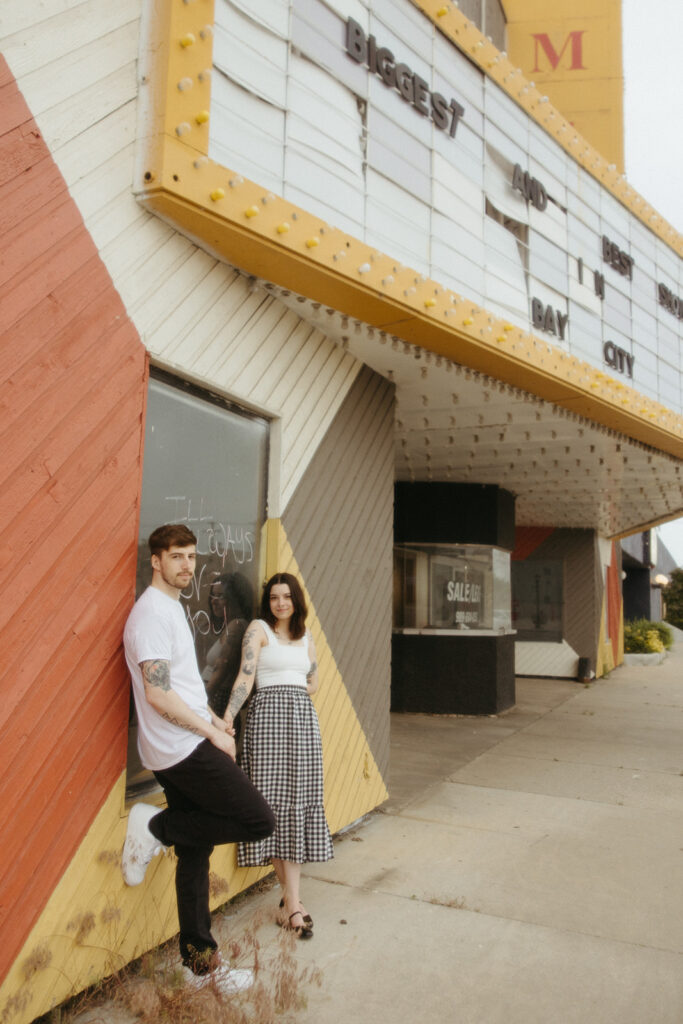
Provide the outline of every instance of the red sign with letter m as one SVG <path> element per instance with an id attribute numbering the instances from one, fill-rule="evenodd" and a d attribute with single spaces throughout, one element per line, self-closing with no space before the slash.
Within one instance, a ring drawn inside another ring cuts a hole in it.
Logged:
<path id="1" fill-rule="evenodd" d="M 583 63 L 582 40 L 585 30 L 577 30 L 569 32 L 559 52 L 556 49 L 547 33 L 533 33 L 535 53 L 535 60 L 532 72 L 539 73 L 550 70 L 547 66 L 543 67 L 539 63 L 542 58 L 541 53 L 544 54 L 553 71 L 557 69 L 564 55 L 568 50 L 569 61 L 568 70 L 586 70 Z"/>

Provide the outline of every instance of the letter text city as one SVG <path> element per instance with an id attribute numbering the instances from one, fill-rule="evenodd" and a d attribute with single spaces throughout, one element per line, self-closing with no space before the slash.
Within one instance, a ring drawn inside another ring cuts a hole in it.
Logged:
<path id="1" fill-rule="evenodd" d="M 619 372 L 631 378 L 633 377 L 634 356 L 615 344 L 611 341 L 606 341 L 603 347 L 603 355 L 605 363 Z"/>

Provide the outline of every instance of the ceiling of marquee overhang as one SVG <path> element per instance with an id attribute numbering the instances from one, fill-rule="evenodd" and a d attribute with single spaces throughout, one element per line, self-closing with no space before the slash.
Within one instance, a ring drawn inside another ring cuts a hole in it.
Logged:
<path id="1" fill-rule="evenodd" d="M 458 364 L 320 304 L 270 284 L 258 283 L 369 367 L 394 382 L 396 389 L 395 464 L 396 480 L 469 482 L 500 485 L 515 494 L 517 525 L 593 528 L 606 537 L 613 537 L 683 513 L 683 462 L 494 378 Z"/>

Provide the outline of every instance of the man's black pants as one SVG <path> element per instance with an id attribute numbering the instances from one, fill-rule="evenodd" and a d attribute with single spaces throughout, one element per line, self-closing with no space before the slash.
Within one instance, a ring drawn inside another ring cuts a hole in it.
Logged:
<path id="1" fill-rule="evenodd" d="M 180 949 L 183 962 L 199 972 L 206 965 L 207 954 L 214 951 L 217 945 L 212 935 L 209 902 L 209 859 L 214 845 L 263 839 L 274 831 L 275 820 L 272 810 L 262 796 L 232 759 L 205 739 L 188 758 L 169 768 L 153 772 L 165 792 L 168 807 L 150 820 L 149 829 L 166 846 L 174 846 L 177 857 L 176 888 L 180 935 Z"/>

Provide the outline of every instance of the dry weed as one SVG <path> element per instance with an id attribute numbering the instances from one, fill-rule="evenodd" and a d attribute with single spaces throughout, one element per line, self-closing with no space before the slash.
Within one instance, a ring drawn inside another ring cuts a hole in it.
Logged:
<path id="1" fill-rule="evenodd" d="M 316 967 L 302 967 L 296 957 L 297 939 L 293 932 L 280 929 L 273 933 L 273 913 L 255 912 L 242 931 L 221 943 L 219 951 L 223 960 L 235 968 L 250 968 L 254 973 L 254 985 L 248 990 L 232 994 L 223 994 L 211 978 L 203 988 L 196 990 L 187 985 L 177 957 L 177 940 L 172 940 L 164 946 L 145 955 L 88 992 L 83 993 L 59 1008 L 61 1024 L 78 1024 L 78 1017 L 85 1012 L 90 1020 L 93 1010 L 102 1009 L 102 1019 L 106 1020 L 107 1006 L 116 1008 L 141 1024 L 294 1024 L 298 1011 L 305 1006 L 310 986 L 322 984 L 322 972 Z M 48 963 L 42 954 L 34 957 L 31 966 L 34 972 Z M 40 1020 L 45 1024 L 54 1021 L 53 1012 Z M 266 949 L 262 947 L 261 937 L 266 940 Z"/>
<path id="2" fill-rule="evenodd" d="M 22 986 L 19 992 L 14 995 L 7 1000 L 0 1015 L 0 1022 L 6 1024 L 16 1017 L 24 1012 L 30 1001 L 31 995 L 26 986 Z"/>
<path id="3" fill-rule="evenodd" d="M 67 931 L 75 931 L 74 941 L 77 945 L 81 945 L 87 937 L 96 927 L 95 916 L 92 912 L 86 912 L 78 915 L 69 922 L 66 927 Z"/>
<path id="4" fill-rule="evenodd" d="M 99 852 L 96 859 L 100 863 L 104 865 L 120 866 L 121 860 L 121 855 L 120 851 L 111 849 L 113 850 L 103 850 Z"/>
<path id="5" fill-rule="evenodd" d="M 215 898 L 229 893 L 229 885 L 226 879 L 212 871 L 209 873 L 209 890 L 211 898 Z"/>
<path id="6" fill-rule="evenodd" d="M 100 913 L 100 919 L 101 923 L 106 924 L 120 920 L 122 912 L 120 908 L 112 905 L 107 905 Z"/>
<path id="7" fill-rule="evenodd" d="M 131 1012 L 141 1020 L 160 1020 L 161 1001 L 158 989 L 152 980 L 145 978 L 139 978 L 129 984 L 127 994 L 126 1003 Z"/>
<path id="8" fill-rule="evenodd" d="M 43 943 L 34 949 L 28 957 L 24 960 L 22 967 L 22 971 L 24 978 L 27 982 L 38 972 L 47 968 L 52 960 L 52 953 L 47 944 Z"/>
<path id="9" fill-rule="evenodd" d="M 104 1021 L 109 1007 L 140 1024 L 295 1024 L 298 1012 L 305 1006 L 309 987 L 322 985 L 323 973 L 314 967 L 302 967 L 295 954 L 298 941 L 294 933 L 283 929 L 273 932 L 273 916 L 271 912 L 257 911 L 238 935 L 233 933 L 234 922 L 225 919 L 216 921 L 217 933 L 230 931 L 229 936 L 218 942 L 220 955 L 232 968 L 250 968 L 254 973 L 254 985 L 245 991 L 229 994 L 222 993 L 212 978 L 199 991 L 187 985 L 178 961 L 177 939 L 140 957 L 137 961 L 39 1019 L 42 1024 L 77 1024 L 82 1013 L 91 1021 L 93 1011 L 100 1011 Z M 32 976 L 49 965 L 52 956 L 46 946 L 37 948 L 25 962 L 24 969 L 28 992 Z M 87 914 L 70 921 L 70 928 L 77 930 L 76 939 L 88 933 L 91 923 Z M 5 1024 L 8 1012 L 19 1008 L 6 1006 L 0 1024 Z"/>

